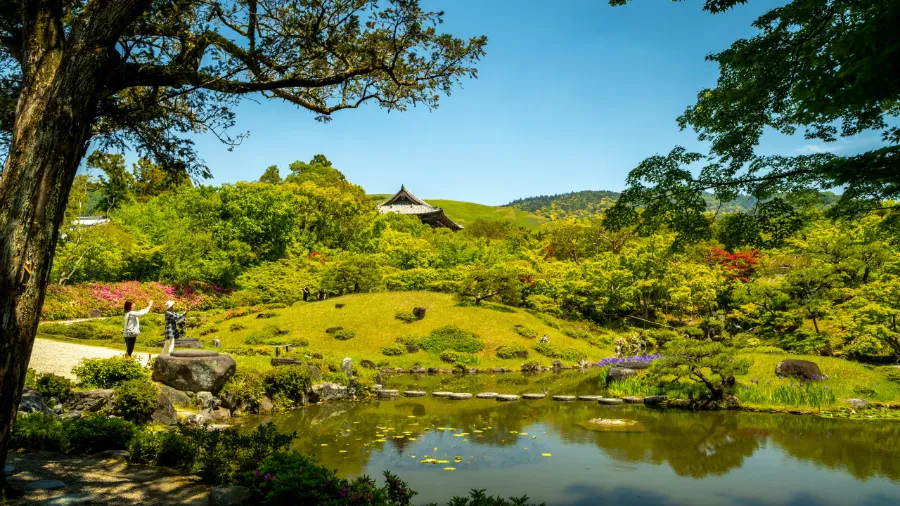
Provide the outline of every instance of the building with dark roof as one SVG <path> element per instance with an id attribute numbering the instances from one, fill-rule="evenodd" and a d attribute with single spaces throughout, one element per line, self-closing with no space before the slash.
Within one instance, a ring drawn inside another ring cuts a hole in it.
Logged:
<path id="1" fill-rule="evenodd" d="M 446 216 L 442 208 L 430 205 L 418 197 L 401 185 L 400 191 L 383 203 L 376 207 L 381 214 L 390 213 L 412 215 L 416 215 L 422 223 L 427 224 L 433 227 L 444 227 L 453 230 L 461 230 L 463 227 Z"/>

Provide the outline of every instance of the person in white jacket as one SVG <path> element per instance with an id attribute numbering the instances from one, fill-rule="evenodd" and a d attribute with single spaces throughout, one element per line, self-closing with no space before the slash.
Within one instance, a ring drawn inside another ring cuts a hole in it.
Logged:
<path id="1" fill-rule="evenodd" d="M 124 321 L 123 335 L 126 345 L 126 356 L 131 356 L 138 336 L 140 332 L 139 323 L 139 317 L 147 314 L 150 310 L 153 304 L 153 300 L 150 300 L 147 307 L 143 310 L 133 311 L 133 302 L 129 300 L 124 303 L 124 312 L 125 310 Z"/>

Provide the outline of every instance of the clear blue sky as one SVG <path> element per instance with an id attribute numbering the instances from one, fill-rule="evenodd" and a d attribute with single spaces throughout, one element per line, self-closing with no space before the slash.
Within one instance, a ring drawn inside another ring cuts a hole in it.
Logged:
<path id="1" fill-rule="evenodd" d="M 715 64 L 704 61 L 705 55 L 726 48 L 735 38 L 753 36 L 752 20 L 778 3 L 771 0 L 755 0 L 728 13 L 714 16 L 701 11 L 701 1 L 636 0 L 628 6 L 613 8 L 604 0 L 422 0 L 426 7 L 446 11 L 443 29 L 458 36 L 488 35 L 487 57 L 479 65 L 479 79 L 466 81 L 432 113 L 423 108 L 388 114 L 375 106 L 337 113 L 329 124 L 315 122 L 312 114 L 283 102 L 245 102 L 238 110 L 237 132 L 250 131 L 250 137 L 230 153 L 211 134 L 197 139 L 199 151 L 214 173 L 212 184 L 257 179 L 267 165 L 277 164 L 285 176 L 287 164 L 322 152 L 353 182 L 362 185 L 368 193 L 392 193 L 404 184 L 423 198 L 441 198 L 499 205 L 519 197 L 583 190 L 621 190 L 627 172 L 649 155 L 667 152 L 677 144 L 706 152 L 691 131 L 680 132 L 675 120 L 701 89 L 713 86 L 718 73 Z M 761 150 L 788 155 L 821 148 L 803 139 L 768 136 Z"/>

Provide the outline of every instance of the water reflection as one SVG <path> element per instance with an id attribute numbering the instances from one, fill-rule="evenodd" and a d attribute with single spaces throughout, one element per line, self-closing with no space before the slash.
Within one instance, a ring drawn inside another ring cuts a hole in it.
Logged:
<path id="1" fill-rule="evenodd" d="M 844 503 L 900 504 L 900 424 L 891 422 L 865 422 L 796 416 L 732 412 L 701 413 L 653 410 L 640 406 L 602 406 L 589 402 L 559 403 L 550 400 L 503 403 L 487 400 L 452 401 L 427 397 L 351 403 L 329 403 L 275 416 L 245 419 L 248 426 L 271 419 L 283 430 L 298 431 L 297 449 L 314 453 L 320 461 L 343 475 L 378 474 L 384 469 L 396 471 L 418 489 L 428 488 L 421 501 L 440 500 L 482 484 L 493 493 L 526 494 L 553 504 L 719 504 L 723 503 L 755 505 L 785 504 L 830 505 L 853 490 Z M 603 393 L 595 375 L 573 372 L 533 376 L 513 375 L 446 376 L 390 379 L 391 388 L 477 392 L 572 394 L 578 395 Z M 639 420 L 640 431 L 588 430 L 584 422 L 595 417 Z M 458 473 L 442 473 L 443 467 L 420 463 L 427 458 L 450 461 Z"/>

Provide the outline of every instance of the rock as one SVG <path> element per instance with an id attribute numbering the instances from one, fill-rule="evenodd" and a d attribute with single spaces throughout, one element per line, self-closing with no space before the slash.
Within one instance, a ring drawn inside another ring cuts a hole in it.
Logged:
<path id="1" fill-rule="evenodd" d="M 212 410 L 201 410 L 200 415 L 205 417 L 209 422 L 223 422 L 229 420 L 231 417 L 231 411 L 226 408 L 219 407 Z"/>
<path id="2" fill-rule="evenodd" d="M 360 361 L 360 366 L 367 369 L 376 369 L 376 365 L 373 361 L 364 359 Z"/>
<path id="3" fill-rule="evenodd" d="M 819 351 L 820 356 L 833 356 L 834 352 L 832 347 L 830 343 L 826 343 Z"/>
<path id="4" fill-rule="evenodd" d="M 111 402 L 114 395 L 114 391 L 110 389 L 96 389 L 98 390 L 76 391 L 71 393 L 64 406 L 68 411 L 97 412 Z"/>
<path id="5" fill-rule="evenodd" d="M 558 360 L 554 360 L 551 365 L 552 369 L 556 372 L 560 372 L 563 368 L 563 364 Z"/>
<path id="6" fill-rule="evenodd" d="M 598 403 L 602 405 L 616 405 L 623 404 L 623 399 L 615 398 L 602 398 L 598 400 Z"/>
<path id="7" fill-rule="evenodd" d="M 423 320 L 426 315 L 426 308 L 424 307 L 414 307 L 412 311 L 413 315 L 419 320 Z"/>
<path id="8" fill-rule="evenodd" d="M 222 405 L 221 401 L 217 398 L 210 392 L 202 391 L 197 393 L 195 399 L 197 404 L 201 410 L 213 410 Z"/>
<path id="9" fill-rule="evenodd" d="M 653 395 L 644 398 L 644 404 L 650 406 L 659 406 L 667 400 L 667 395 Z"/>
<path id="10" fill-rule="evenodd" d="M 174 344 L 175 348 L 188 349 L 201 349 L 203 346 L 202 342 L 197 338 L 178 338 L 180 339 L 175 339 Z M 156 342 L 157 346 L 163 346 L 165 343 L 165 341 Z"/>
<path id="11" fill-rule="evenodd" d="M 637 362 L 629 361 L 627 362 L 622 362 L 616 365 L 617 367 L 626 369 L 639 370 L 649 369 L 652 364 L 648 362 Z"/>
<path id="12" fill-rule="evenodd" d="M 481 399 L 494 399 L 499 395 L 495 392 L 483 392 L 475 395 L 476 398 Z"/>
<path id="13" fill-rule="evenodd" d="M 603 427 L 618 428 L 631 427 L 635 426 L 639 424 L 639 422 L 635 420 L 623 419 L 612 419 L 596 418 L 588 421 L 589 424 L 602 426 Z"/>
<path id="14" fill-rule="evenodd" d="M 453 392 L 441 391 L 436 391 L 431 393 L 432 397 L 449 397 L 452 393 Z"/>
<path id="15" fill-rule="evenodd" d="M 578 401 L 586 401 L 595 402 L 599 401 L 599 400 L 604 397 L 597 395 L 582 395 L 578 396 Z"/>
<path id="16" fill-rule="evenodd" d="M 27 491 L 44 490 L 54 490 L 64 488 L 66 487 L 65 483 L 59 480 L 45 479 L 28 482 L 22 485 L 22 489 Z"/>
<path id="17" fill-rule="evenodd" d="M 162 425 L 175 425 L 178 421 L 176 412 L 169 398 L 160 392 L 157 399 L 157 406 L 150 416 L 152 422 Z"/>
<path id="18" fill-rule="evenodd" d="M 168 398 L 168 399 L 172 405 L 190 407 L 193 403 L 190 397 L 184 392 L 165 385 L 159 385 L 160 394 Z"/>
<path id="19" fill-rule="evenodd" d="M 427 373 L 428 370 L 426 368 L 419 366 L 414 366 L 408 371 L 412 374 L 423 374 Z"/>
<path id="20" fill-rule="evenodd" d="M 274 409 L 274 403 L 269 397 L 264 395 L 260 401 L 259 409 L 259 413 L 264 414 L 271 413 Z"/>
<path id="21" fill-rule="evenodd" d="M 70 420 L 79 419 L 83 417 L 83 413 L 80 411 L 69 411 L 71 412 L 66 412 L 60 415 L 60 419 L 63 420 Z"/>
<path id="22" fill-rule="evenodd" d="M 382 389 L 376 391 L 377 396 L 383 398 L 392 398 L 400 396 L 398 390 Z"/>
<path id="23" fill-rule="evenodd" d="M 50 415 L 56 415 L 46 404 L 41 394 L 34 390 L 25 389 L 22 394 L 18 412 L 22 414 L 39 412 Z"/>
<path id="24" fill-rule="evenodd" d="M 213 339 L 212 342 L 212 346 L 216 348 L 221 348 L 222 346 L 221 341 L 218 339 Z"/>
<path id="25" fill-rule="evenodd" d="M 14 466 L 10 464 L 5 464 L 4 469 L 4 474 L 5 476 L 9 476 L 15 473 L 16 470 Z"/>
<path id="26" fill-rule="evenodd" d="M 224 485 L 211 488 L 209 496 L 209 506 L 241 506 L 249 502 L 252 496 L 250 489 L 246 487 L 234 485 Z"/>
<path id="27" fill-rule="evenodd" d="M 408 353 L 416 353 L 420 350 L 419 349 L 415 344 L 409 343 L 405 343 L 405 347 Z"/>
<path id="28" fill-rule="evenodd" d="M 538 372 L 539 372 L 541 368 L 538 364 L 534 363 L 526 363 L 521 366 L 521 371 L 525 373 Z"/>
<path id="29" fill-rule="evenodd" d="M 560 401 L 564 402 L 575 401 L 577 397 L 570 395 L 555 395 L 551 398 L 555 401 Z"/>
<path id="30" fill-rule="evenodd" d="M 634 396 L 629 396 L 622 399 L 625 403 L 630 404 L 642 404 L 643 402 L 643 398 Z"/>
<path id="31" fill-rule="evenodd" d="M 449 399 L 454 400 L 465 400 L 472 399 L 473 395 L 470 393 L 452 393 L 449 397 Z"/>
<path id="32" fill-rule="evenodd" d="M 70 506 L 90 504 L 97 502 L 97 498 L 91 494 L 85 493 L 79 493 L 75 494 L 66 494 L 50 498 L 39 502 L 38 504 L 54 506 Z"/>
<path id="33" fill-rule="evenodd" d="M 519 400 L 520 396 L 518 395 L 505 394 L 501 394 L 496 397 L 496 401 L 502 402 L 506 402 L 515 401 Z"/>
<path id="34" fill-rule="evenodd" d="M 818 366 L 813 362 L 804 360 L 790 359 L 785 359 L 777 364 L 775 370 L 775 374 L 780 377 L 792 377 L 807 380 L 819 380 L 824 378 Z"/>
<path id="35" fill-rule="evenodd" d="M 353 377 L 352 364 L 352 359 L 349 357 L 347 357 L 342 360 L 341 365 L 341 370 L 349 377 Z"/>
<path id="36" fill-rule="evenodd" d="M 310 402 L 317 402 L 341 399 L 349 397 L 348 392 L 348 387 L 340 384 L 328 382 L 313 385 L 309 395 L 310 399 Z"/>
<path id="37" fill-rule="evenodd" d="M 539 343 L 549 343 L 550 341 L 549 336 L 545 335 L 540 338 Z"/>
<path id="38" fill-rule="evenodd" d="M 171 354 L 158 356 L 155 361 L 152 379 L 179 390 L 195 392 L 206 391 L 217 394 L 231 376 L 235 373 L 236 365 L 234 359 L 227 355 L 221 355 L 215 352 L 208 352 L 196 350 L 173 351 Z"/>
<path id="39" fill-rule="evenodd" d="M 440 373 L 440 369 L 435 367 L 431 367 L 427 369 L 428 374 L 436 374 Z"/>
<path id="40" fill-rule="evenodd" d="M 89 318 L 98 318 L 102 317 L 102 313 L 100 309 L 94 308 L 89 311 Z"/>
<path id="41" fill-rule="evenodd" d="M 535 400 L 544 399 L 546 396 L 546 394 L 540 393 L 528 393 L 520 395 L 524 399 L 531 400 Z"/>
<path id="42" fill-rule="evenodd" d="M 311 364 L 307 364 L 307 370 L 311 378 L 315 381 L 319 381 L 321 378 L 321 371 L 319 367 Z"/>
<path id="43" fill-rule="evenodd" d="M 739 399 L 735 396 L 731 395 L 726 395 L 723 400 L 721 404 L 724 409 L 741 409 L 741 403 Z"/>
<path id="44" fill-rule="evenodd" d="M 406 397 L 423 397 L 427 395 L 428 394 L 424 391 L 412 390 L 408 390 L 403 392 Z"/>
<path id="45" fill-rule="evenodd" d="M 312 359 L 316 359 L 319 360 L 323 359 L 323 355 L 319 353 L 314 353 L 311 355 Z"/>
<path id="46" fill-rule="evenodd" d="M 845 401 L 850 404 L 854 410 L 864 410 L 869 407 L 869 403 L 867 400 L 858 398 L 850 398 Z"/>
<path id="47" fill-rule="evenodd" d="M 337 303 L 333 306 L 337 309 L 341 309 L 345 307 L 345 304 L 341 303 Z"/>
<path id="48" fill-rule="evenodd" d="M 469 368 L 466 372 L 469 374 L 476 374 L 479 372 L 477 368 Z"/>
<path id="49" fill-rule="evenodd" d="M 198 414 L 192 413 L 187 415 L 186 415 L 183 421 L 184 424 L 190 426 L 201 426 L 209 422 L 209 418 L 205 414 L 201 413 Z"/>
<path id="50" fill-rule="evenodd" d="M 63 413 L 64 409 L 63 405 L 57 401 L 54 405 L 54 402 L 52 406 L 50 409 L 57 415 L 59 415 Z M 54 400 L 56 399 L 51 399 Z"/>
<path id="51" fill-rule="evenodd" d="M 580 360 L 578 363 L 578 367 L 582 369 L 586 369 L 591 367 L 593 363 L 587 360 Z"/>
<path id="52" fill-rule="evenodd" d="M 607 376 L 606 380 L 608 384 L 615 381 L 621 381 L 636 375 L 636 371 L 632 369 L 629 369 L 617 367 L 610 367 Z"/>
<path id="53" fill-rule="evenodd" d="M 505 368 L 501 367 L 496 367 L 492 369 L 491 372 L 496 373 L 507 373 L 509 370 Z"/>
<path id="54" fill-rule="evenodd" d="M 328 334 L 333 334 L 341 330 L 343 330 L 343 327 L 330 327 L 332 328 L 327 328 L 325 332 Z"/>
<path id="55" fill-rule="evenodd" d="M 294 365 L 299 365 L 301 364 L 300 360 L 296 358 L 284 357 L 274 357 L 269 361 L 273 367 L 281 366 Z"/>

